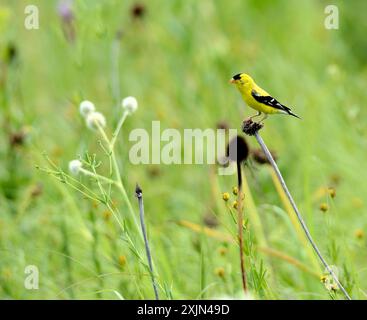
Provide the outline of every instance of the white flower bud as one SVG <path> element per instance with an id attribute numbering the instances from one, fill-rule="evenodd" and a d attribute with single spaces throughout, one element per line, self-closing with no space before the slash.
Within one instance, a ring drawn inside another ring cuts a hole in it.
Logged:
<path id="1" fill-rule="evenodd" d="M 80 103 L 79 109 L 82 116 L 85 117 L 90 113 L 95 111 L 95 107 L 93 103 L 87 100 L 85 100 Z"/>
<path id="2" fill-rule="evenodd" d="M 78 175 L 80 171 L 80 170 L 82 167 L 82 162 L 78 160 L 73 160 L 69 162 L 69 171 L 74 175 Z"/>
<path id="3" fill-rule="evenodd" d="M 106 126 L 106 120 L 103 114 L 99 112 L 92 112 L 88 114 L 86 120 L 87 127 L 93 130 L 97 130 L 99 126 L 103 128 Z"/>
<path id="4" fill-rule="evenodd" d="M 122 100 L 122 105 L 123 109 L 124 109 L 131 114 L 136 111 L 138 107 L 138 103 L 136 98 L 131 96 L 127 97 Z"/>

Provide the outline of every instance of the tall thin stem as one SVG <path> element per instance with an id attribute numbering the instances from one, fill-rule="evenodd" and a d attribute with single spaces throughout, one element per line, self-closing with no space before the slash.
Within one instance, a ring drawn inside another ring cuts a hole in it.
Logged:
<path id="1" fill-rule="evenodd" d="M 124 199 L 127 205 L 132 218 L 138 229 L 138 223 L 135 216 L 133 208 L 129 199 L 121 178 L 119 167 L 116 158 L 114 149 L 111 144 L 111 142 L 107 136 L 104 130 L 99 124 L 100 123 L 96 122 L 96 126 L 97 126 L 99 132 L 106 143 L 108 147 L 108 150 L 110 154 L 110 156 L 115 173 L 117 181 L 117 186 L 121 192 Z M 122 122 L 120 128 L 121 130 L 121 128 L 123 121 Z M 125 118 L 125 116 L 122 117 Z"/>
<path id="2" fill-rule="evenodd" d="M 243 289 L 246 295 L 247 291 L 246 275 L 245 266 L 244 256 L 243 243 L 243 222 L 242 201 L 242 181 L 241 162 L 237 160 L 237 167 L 238 189 L 238 198 L 237 202 L 238 222 L 237 220 L 238 226 L 238 235 L 240 254 L 241 277 L 242 281 Z"/>
<path id="3" fill-rule="evenodd" d="M 147 257 L 149 268 L 150 270 L 151 278 L 156 300 L 159 300 L 158 292 L 153 271 L 153 266 L 150 248 L 149 245 L 147 236 L 145 223 L 144 216 L 144 212 L 143 195 L 142 190 L 137 184 L 136 188 L 135 193 L 136 191 L 136 196 L 138 199 L 140 218 L 141 227 L 144 240 Z"/>
<path id="4" fill-rule="evenodd" d="M 115 131 L 114 131 L 111 142 L 111 149 L 113 149 L 117 139 L 119 133 L 121 129 L 123 124 L 129 113 L 128 111 L 124 111 L 124 112 L 122 116 L 119 121 Z"/>
<path id="5" fill-rule="evenodd" d="M 313 239 L 300 213 L 292 196 L 289 191 L 277 165 L 274 160 L 271 154 L 263 140 L 257 130 L 254 135 L 271 165 L 272 166 L 281 185 L 295 212 L 300 223 L 306 235 L 314 250 L 324 266 L 337 284 L 340 289 L 348 300 L 351 300 L 351 298 L 348 294 L 345 289 L 339 281 L 336 275 L 327 263 L 323 257 L 321 253 Z"/>

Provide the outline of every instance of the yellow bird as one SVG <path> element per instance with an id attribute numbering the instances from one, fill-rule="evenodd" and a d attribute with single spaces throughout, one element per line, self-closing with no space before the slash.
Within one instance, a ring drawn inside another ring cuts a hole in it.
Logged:
<path id="1" fill-rule="evenodd" d="M 244 73 L 234 75 L 230 82 L 236 85 L 241 94 L 243 99 L 248 106 L 258 111 L 256 115 L 249 117 L 252 119 L 259 116 L 264 112 L 264 117 L 259 121 L 261 122 L 267 118 L 268 114 L 272 114 L 281 113 L 291 115 L 295 117 L 301 118 L 292 112 L 291 109 L 280 103 L 268 93 L 257 85 L 252 78 L 248 75 Z"/>

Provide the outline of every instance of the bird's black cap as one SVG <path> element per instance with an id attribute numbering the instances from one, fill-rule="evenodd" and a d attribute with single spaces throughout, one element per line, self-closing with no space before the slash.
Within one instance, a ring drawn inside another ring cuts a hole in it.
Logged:
<path id="1" fill-rule="evenodd" d="M 241 78 L 241 73 L 234 75 L 233 78 L 235 80 L 240 80 Z"/>

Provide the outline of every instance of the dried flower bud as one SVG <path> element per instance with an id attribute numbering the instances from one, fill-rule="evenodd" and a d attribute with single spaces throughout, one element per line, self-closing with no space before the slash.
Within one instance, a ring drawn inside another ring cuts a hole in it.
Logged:
<path id="1" fill-rule="evenodd" d="M 133 17 L 133 18 L 142 19 L 145 14 L 146 10 L 144 5 L 142 4 L 135 4 L 131 9 L 131 13 Z"/>
<path id="2" fill-rule="evenodd" d="M 41 195 L 43 191 L 43 185 L 41 183 L 37 183 L 39 184 L 34 185 L 31 190 L 31 193 L 30 194 L 32 198 L 35 198 Z"/>
<path id="3" fill-rule="evenodd" d="M 24 144 L 26 136 L 26 134 L 23 129 L 22 131 L 14 132 L 14 133 L 10 135 L 9 140 L 10 145 L 13 147 L 21 146 Z"/>
<path id="4" fill-rule="evenodd" d="M 221 129 L 228 130 L 229 128 L 229 126 L 227 122 L 225 121 L 221 121 L 219 122 L 218 122 L 216 126 L 218 128 L 216 129 Z"/>
<path id="5" fill-rule="evenodd" d="M 213 214 L 209 212 L 205 215 L 204 214 L 203 220 L 204 224 L 210 228 L 214 228 L 218 227 L 219 223 L 217 217 Z"/>
<path id="6" fill-rule="evenodd" d="M 82 162 L 79 160 L 73 160 L 69 162 L 69 171 L 74 175 L 78 175 L 80 171 L 80 170 L 82 167 Z"/>
<path id="7" fill-rule="evenodd" d="M 86 123 L 89 129 L 96 130 L 100 127 L 104 128 L 106 126 L 106 122 L 105 118 L 103 114 L 99 112 L 92 112 L 88 114 L 86 119 Z"/>
<path id="8" fill-rule="evenodd" d="M 7 47 L 5 61 L 10 64 L 11 63 L 17 58 L 17 49 L 14 44 L 10 43 L 9 43 Z"/>

